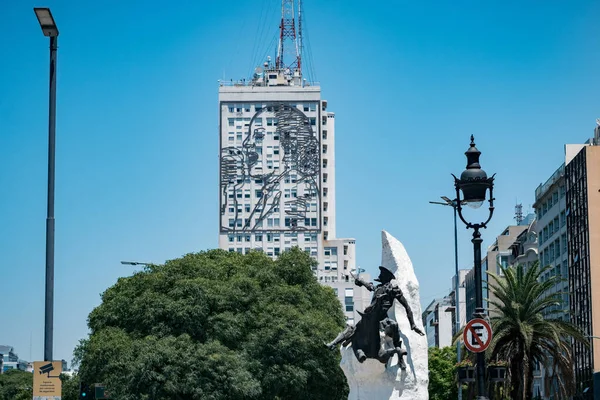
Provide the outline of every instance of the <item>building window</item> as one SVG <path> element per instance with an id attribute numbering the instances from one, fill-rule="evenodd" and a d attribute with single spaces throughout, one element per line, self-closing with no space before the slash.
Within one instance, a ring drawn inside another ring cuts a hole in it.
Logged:
<path id="1" fill-rule="evenodd" d="M 228 238 L 229 242 L 234 242 L 234 235 L 230 235 L 232 234 L 228 235 Z"/>
<path id="2" fill-rule="evenodd" d="M 262 234 L 255 234 L 255 241 L 260 242 L 262 242 Z"/>
<path id="3" fill-rule="evenodd" d="M 345 308 L 347 312 L 351 312 L 354 310 L 353 305 L 354 307 L 353 294 L 353 288 L 346 288 L 345 291 Z"/>
<path id="4" fill-rule="evenodd" d="M 328 139 L 327 138 L 328 133 L 327 130 L 323 130 L 322 133 L 322 139 L 324 140 Z"/>
<path id="5" fill-rule="evenodd" d="M 349 246 L 345 245 L 343 247 L 343 255 L 347 255 L 348 253 L 348 247 Z"/>

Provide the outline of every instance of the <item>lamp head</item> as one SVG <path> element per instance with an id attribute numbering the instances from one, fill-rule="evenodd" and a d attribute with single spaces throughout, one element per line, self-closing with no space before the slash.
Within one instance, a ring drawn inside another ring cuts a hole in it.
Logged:
<path id="1" fill-rule="evenodd" d="M 456 184 L 463 194 L 462 202 L 466 203 L 469 207 L 478 208 L 482 205 L 486 197 L 486 193 L 487 189 L 492 187 L 493 183 L 493 177 L 488 179 L 486 172 L 480 167 L 479 159 L 481 152 L 476 148 L 473 135 L 471 135 L 471 141 L 469 149 L 465 153 L 467 160 L 467 164 L 466 168 L 462 173 L 459 179 L 456 180 Z"/>
<path id="2" fill-rule="evenodd" d="M 58 29 L 54 20 L 51 12 L 49 8 L 34 8 L 34 11 L 41 27 L 43 32 L 44 36 L 51 37 L 58 37 L 59 33 Z"/>

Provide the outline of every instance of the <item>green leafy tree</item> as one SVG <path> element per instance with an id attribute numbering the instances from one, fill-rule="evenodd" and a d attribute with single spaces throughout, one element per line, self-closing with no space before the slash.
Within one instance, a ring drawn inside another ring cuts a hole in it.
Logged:
<path id="1" fill-rule="evenodd" d="M 29 372 L 19 370 L 11 369 L 0 375 L 0 400 L 32 400 L 33 375 Z"/>
<path id="2" fill-rule="evenodd" d="M 89 316 L 90 337 L 82 341 L 75 352 L 75 363 L 80 365 L 80 379 L 87 383 L 104 382 L 110 390 L 113 397 L 121 400 L 196 399 L 209 400 L 242 399 L 273 399 L 334 400 L 347 398 L 347 384 L 339 365 L 339 354 L 330 351 L 322 344 L 334 337 L 343 326 L 343 313 L 334 291 L 319 284 L 311 273 L 316 261 L 303 251 L 294 248 L 274 261 L 262 253 L 252 252 L 246 255 L 216 250 L 187 255 L 160 266 L 152 265 L 128 278 L 122 278 L 102 295 L 102 303 Z"/>
<path id="3" fill-rule="evenodd" d="M 62 384 L 62 396 L 61 400 L 79 400 L 79 375 L 75 374 L 71 376 L 63 373 L 60 377 Z"/>
<path id="4" fill-rule="evenodd" d="M 576 340 L 586 343 L 586 339 L 577 327 L 567 322 L 556 319 L 544 319 L 543 312 L 551 307 L 561 305 L 561 293 L 549 294 L 549 290 L 561 280 L 557 275 L 543 281 L 539 278 L 548 270 L 548 267 L 541 269 L 537 262 L 526 270 L 522 265 L 512 268 L 502 268 L 502 277 L 490 273 L 491 280 L 488 284 L 498 300 L 489 302 L 498 310 L 491 319 L 494 336 L 487 354 L 489 359 L 507 360 L 510 383 L 510 398 L 516 400 L 531 399 L 533 395 L 533 370 L 536 362 L 557 372 L 559 398 L 569 398 L 573 393 L 575 386 L 571 340 Z"/>
<path id="5" fill-rule="evenodd" d="M 456 348 L 451 346 L 442 348 L 432 347 L 428 349 L 429 382 L 428 391 L 430 400 L 444 400 L 457 398 L 458 392 L 455 367 L 457 360 Z"/>

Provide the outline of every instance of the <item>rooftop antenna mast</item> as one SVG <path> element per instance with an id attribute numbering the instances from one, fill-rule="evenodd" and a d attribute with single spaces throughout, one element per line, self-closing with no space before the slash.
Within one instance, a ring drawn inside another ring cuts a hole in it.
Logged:
<path id="1" fill-rule="evenodd" d="M 517 223 L 519 226 L 524 219 L 523 214 L 523 207 L 521 203 L 515 205 L 515 217 L 514 217 Z"/>
<path id="2" fill-rule="evenodd" d="M 301 76 L 301 58 L 300 49 L 296 32 L 296 24 L 294 4 L 296 0 L 282 0 L 281 11 L 282 11 L 280 27 L 280 34 L 277 52 L 276 63 L 275 67 L 280 70 L 288 68 L 292 71 L 297 71 Z M 294 54 L 294 58 L 289 65 L 285 65 L 285 56 L 290 53 Z M 301 30 L 301 23 L 297 29 Z M 301 32 L 298 33 L 301 39 Z"/>

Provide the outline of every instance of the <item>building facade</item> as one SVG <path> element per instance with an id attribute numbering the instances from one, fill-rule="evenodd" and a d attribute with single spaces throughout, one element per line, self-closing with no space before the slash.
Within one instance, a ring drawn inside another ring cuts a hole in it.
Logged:
<path id="1" fill-rule="evenodd" d="M 3 373 L 9 370 L 14 369 L 25 371 L 27 370 L 27 362 L 23 360 L 19 359 L 18 355 L 15 352 L 13 347 L 5 345 L 0 345 L 0 358 L 2 359 L 0 372 Z"/>
<path id="2" fill-rule="evenodd" d="M 566 146 L 565 182 L 566 192 L 566 219 L 568 246 L 568 261 L 571 321 L 581 329 L 585 335 L 592 336 L 600 335 L 600 266 L 600 145 L 600 126 L 595 129 L 595 137 L 584 146 Z M 578 390 L 582 391 L 593 386 L 593 373 L 600 371 L 600 346 L 596 340 L 591 340 L 589 348 L 576 341 L 573 346 L 575 358 L 575 372 Z"/>
<path id="3" fill-rule="evenodd" d="M 452 337 L 457 333 L 456 326 L 456 281 L 458 277 L 458 285 L 459 319 L 459 328 L 462 328 L 471 317 L 467 314 L 466 303 L 466 277 L 470 270 L 464 269 L 458 270 L 458 275 L 453 276 L 451 284 L 451 290 L 448 296 L 450 298 L 451 308 L 450 307 L 452 324 Z"/>
<path id="4" fill-rule="evenodd" d="M 527 270 L 535 263 L 538 262 L 538 244 L 537 221 L 534 219 L 529 225 L 527 229 L 517 236 L 510 248 L 512 254 L 510 258 L 509 266 L 514 267 L 521 265 Z"/>
<path id="5" fill-rule="evenodd" d="M 220 171 L 219 203 L 219 248 L 244 254 L 252 250 L 262 251 L 273 258 L 297 245 L 319 261 L 313 272 L 321 283 L 333 287 L 342 303 L 348 322 L 352 324 L 359 319 L 358 311 L 362 311 L 368 304 L 369 295 L 367 289 L 355 287 L 349 272 L 356 270 L 355 240 L 351 238 L 337 238 L 336 233 L 335 161 L 335 114 L 329 111 L 318 85 L 308 85 L 298 72 L 275 67 L 268 60 L 250 82 L 220 83 L 219 91 Z"/>
<path id="6" fill-rule="evenodd" d="M 422 319 L 428 344 L 428 347 L 436 347 L 440 348 L 452 345 L 452 335 L 454 322 L 452 319 L 452 302 L 451 297 L 447 296 L 440 299 L 434 299 L 422 313 Z"/>
<path id="7" fill-rule="evenodd" d="M 560 294 L 562 305 L 553 307 L 544 312 L 544 318 L 558 318 L 566 321 L 570 320 L 569 311 L 568 256 L 565 175 L 565 165 L 563 164 L 556 170 L 544 184 L 539 185 L 535 192 L 535 200 L 534 207 L 536 211 L 539 261 L 540 267 L 551 267 L 541 277 L 543 282 L 554 276 L 558 276 L 562 281 L 557 283 L 547 294 Z"/>

